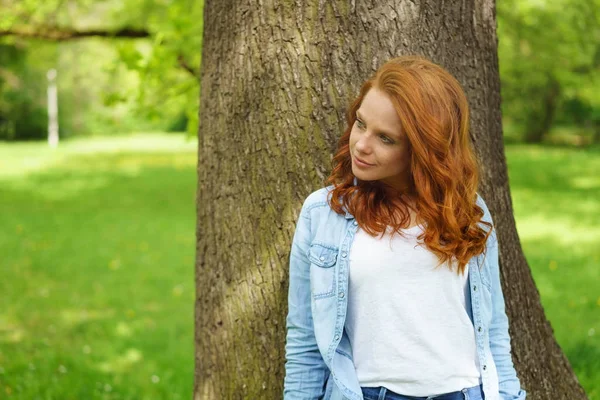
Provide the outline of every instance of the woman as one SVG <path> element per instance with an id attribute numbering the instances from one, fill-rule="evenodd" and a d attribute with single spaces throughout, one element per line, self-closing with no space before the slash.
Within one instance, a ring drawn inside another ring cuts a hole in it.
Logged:
<path id="1" fill-rule="evenodd" d="M 511 360 L 508 325 L 499 275 L 497 241 L 490 214 L 483 200 L 477 193 L 478 171 L 468 133 L 468 104 L 461 86 L 447 71 L 425 59 L 413 56 L 395 58 L 384 64 L 362 87 L 348 114 L 348 126 L 340 140 L 328 186 L 313 193 L 305 200 L 296 228 L 290 259 L 284 399 L 366 399 L 370 400 L 401 399 L 526 399 Z"/>

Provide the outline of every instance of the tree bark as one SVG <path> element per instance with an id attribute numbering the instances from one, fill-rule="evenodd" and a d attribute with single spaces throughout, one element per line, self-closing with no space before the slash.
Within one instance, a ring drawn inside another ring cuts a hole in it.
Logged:
<path id="1" fill-rule="evenodd" d="M 330 170 L 330 160 L 345 124 L 345 109 L 358 92 L 359 85 L 387 59 L 401 54 L 421 54 L 444 66 L 459 79 L 467 93 L 472 110 L 471 132 L 481 164 L 481 192 L 494 217 L 500 242 L 501 272 L 510 323 L 515 366 L 529 399 L 586 398 L 570 366 L 554 338 L 516 234 L 502 138 L 495 12 L 494 0 L 467 0 L 459 2 L 433 0 L 343 1 L 291 1 L 207 0 L 205 5 L 198 163 L 196 286 L 197 284 L 195 399 L 280 399 L 283 379 L 288 258 L 295 223 L 303 198 L 321 186 Z"/>

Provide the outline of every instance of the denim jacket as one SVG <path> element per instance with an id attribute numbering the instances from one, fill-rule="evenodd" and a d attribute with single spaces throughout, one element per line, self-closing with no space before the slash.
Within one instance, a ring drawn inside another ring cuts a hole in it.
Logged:
<path id="1" fill-rule="evenodd" d="M 285 352 L 286 357 L 284 387 L 284 400 L 307 399 L 341 400 L 362 400 L 363 398 L 353 362 L 352 349 L 344 327 L 347 309 L 348 278 L 349 264 L 348 257 L 357 226 L 354 217 L 346 211 L 345 215 L 336 214 L 329 206 L 326 195 L 333 187 L 329 186 L 313 193 L 305 200 L 296 226 L 290 257 L 287 329 Z M 524 400 L 527 393 L 521 389 L 511 357 L 511 348 L 504 299 L 500 283 L 497 240 L 494 228 L 486 244 L 487 248 L 486 254 L 473 257 L 469 262 L 468 282 L 470 289 L 467 300 L 469 316 L 473 324 L 483 388 L 486 400 Z M 478 194 L 477 203 L 484 211 L 483 220 L 492 223 L 491 215 L 482 198 Z"/>

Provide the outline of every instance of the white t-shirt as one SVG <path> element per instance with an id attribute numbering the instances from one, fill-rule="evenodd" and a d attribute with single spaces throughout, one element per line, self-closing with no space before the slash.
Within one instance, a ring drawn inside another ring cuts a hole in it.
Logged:
<path id="1" fill-rule="evenodd" d="M 418 225 L 403 231 L 406 237 L 390 235 L 391 229 L 381 238 L 371 236 L 359 228 L 355 236 L 350 253 L 348 307 L 345 327 L 351 343 L 354 362 L 360 386 L 373 387 L 383 386 L 394 392 L 409 396 L 426 396 L 446 393 L 481 384 L 473 326 L 468 316 L 465 298 L 467 287 L 468 269 L 460 277 L 456 272 L 456 265 L 451 272 L 446 263 L 435 269 L 438 261 L 437 257 L 418 241 L 417 237 L 422 231 L 422 227 Z"/>

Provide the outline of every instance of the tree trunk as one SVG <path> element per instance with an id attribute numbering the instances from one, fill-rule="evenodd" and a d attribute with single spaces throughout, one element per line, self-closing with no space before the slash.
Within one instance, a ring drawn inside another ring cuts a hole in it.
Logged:
<path id="1" fill-rule="evenodd" d="M 567 398 L 580 399 L 586 398 L 567 360 L 556 343 L 520 245 L 513 216 L 502 137 L 495 12 L 493 0 L 440 1 L 436 0 L 392 1 L 293 1 L 205 0 L 198 167 L 196 278 L 197 282 L 195 399 L 281 399 L 283 379 L 288 260 L 294 226 L 303 198 L 321 186 L 329 172 L 331 156 L 345 124 L 345 110 L 363 80 L 388 58 L 403 54 L 422 54 L 443 65 L 463 83 L 472 108 L 472 134 L 478 157 L 483 160 L 481 191 L 494 217 L 501 246 L 501 271 L 511 329 L 514 363 L 529 399 Z"/>
<path id="2" fill-rule="evenodd" d="M 524 138 L 526 143 L 540 144 L 549 132 L 553 124 L 560 93 L 560 84 L 553 76 L 549 77 L 547 85 L 540 91 L 542 95 L 540 101 L 542 102 L 533 107 L 526 124 Z"/>

